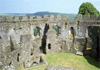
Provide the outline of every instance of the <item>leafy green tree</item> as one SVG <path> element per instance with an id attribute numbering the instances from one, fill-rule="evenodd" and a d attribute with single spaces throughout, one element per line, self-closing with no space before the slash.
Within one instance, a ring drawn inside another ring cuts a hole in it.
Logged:
<path id="1" fill-rule="evenodd" d="M 84 3 L 83 2 L 81 6 L 80 6 L 78 14 L 79 14 L 86 15 L 84 14 L 89 15 L 95 15 L 93 14 L 97 15 L 100 15 L 99 11 L 90 3 L 88 2 Z"/>

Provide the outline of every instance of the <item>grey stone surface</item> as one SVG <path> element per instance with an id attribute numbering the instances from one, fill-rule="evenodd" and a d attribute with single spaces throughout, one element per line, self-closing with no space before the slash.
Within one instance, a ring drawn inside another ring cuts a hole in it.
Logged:
<path id="1" fill-rule="evenodd" d="M 83 56 L 83 52 L 77 51 L 76 54 L 79 55 Z"/>
<path id="2" fill-rule="evenodd" d="M 75 70 L 75 69 L 68 67 L 61 67 L 51 66 L 47 66 L 49 67 L 45 68 L 45 70 Z"/>
<path id="3" fill-rule="evenodd" d="M 17 70 L 15 68 L 7 66 L 5 66 L 3 70 Z"/>
<path id="4" fill-rule="evenodd" d="M 3 67 L 3 63 L 1 61 L 0 63 L 0 68 L 2 68 Z"/>

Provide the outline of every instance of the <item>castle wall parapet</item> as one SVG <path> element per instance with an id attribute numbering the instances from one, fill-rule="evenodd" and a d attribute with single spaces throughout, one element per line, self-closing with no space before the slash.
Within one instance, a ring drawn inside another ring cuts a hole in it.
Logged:
<path id="1" fill-rule="evenodd" d="M 0 23 L 4 23 L 4 22 L 8 23 L 15 22 L 31 22 L 29 21 L 33 22 L 37 22 L 40 21 L 38 22 L 43 21 L 48 21 L 49 19 L 54 21 L 59 20 L 60 20 L 64 19 L 65 21 L 65 17 L 63 17 L 60 15 L 55 16 L 53 15 L 44 15 L 43 17 L 39 16 L 34 17 L 36 16 L 28 16 L 30 17 L 24 16 L 17 16 L 11 17 L 13 16 L 8 16 L 4 17 L 0 16 Z M 20 17 L 21 17 L 21 18 L 20 19 Z"/>
<path id="2" fill-rule="evenodd" d="M 80 14 L 78 14 L 75 19 L 75 21 L 86 22 L 100 22 L 100 14 L 99 16 L 97 15 L 83 15 L 83 16 Z"/>

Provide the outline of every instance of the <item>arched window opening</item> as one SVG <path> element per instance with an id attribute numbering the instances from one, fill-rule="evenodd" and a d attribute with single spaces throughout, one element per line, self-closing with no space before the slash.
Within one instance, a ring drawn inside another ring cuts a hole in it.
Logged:
<path id="1" fill-rule="evenodd" d="M 40 29 L 42 28 L 36 27 L 34 29 L 34 36 L 40 36 Z"/>
<path id="2" fill-rule="evenodd" d="M 62 48 L 61 44 L 59 47 L 60 51 Z"/>
<path id="3" fill-rule="evenodd" d="M 18 52 L 17 59 L 18 63 L 20 60 L 19 61 L 20 54 Z"/>
<path id="4" fill-rule="evenodd" d="M 54 25 L 52 28 L 55 30 L 57 35 L 59 34 L 59 29 L 57 25 Z"/>
<path id="5" fill-rule="evenodd" d="M 33 55 L 33 49 L 31 49 L 30 54 L 31 55 Z"/>
<path id="6" fill-rule="evenodd" d="M 70 40 L 74 40 L 74 33 L 75 35 L 74 28 L 72 26 L 69 31 L 69 38 Z"/>
<path id="7" fill-rule="evenodd" d="M 67 21 L 65 24 L 65 29 L 67 25 Z"/>
<path id="8" fill-rule="evenodd" d="M 74 28 L 72 26 L 70 29 L 72 35 L 74 36 Z"/>
<path id="9" fill-rule="evenodd" d="M 77 25 L 79 25 L 80 21 L 77 21 Z"/>
<path id="10" fill-rule="evenodd" d="M 51 44 L 49 42 L 48 47 L 48 49 L 51 49 Z"/>
<path id="11" fill-rule="evenodd" d="M 0 35 L 0 39 L 3 39 L 1 37 Z"/>

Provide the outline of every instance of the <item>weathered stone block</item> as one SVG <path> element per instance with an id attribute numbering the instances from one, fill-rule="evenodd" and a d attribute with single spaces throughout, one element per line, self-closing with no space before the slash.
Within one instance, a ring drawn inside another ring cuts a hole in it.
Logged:
<path id="1" fill-rule="evenodd" d="M 83 56 L 83 52 L 77 51 L 76 54 L 77 55 Z"/>
<path id="2" fill-rule="evenodd" d="M 92 20 L 97 20 L 98 16 L 96 15 L 91 15 L 90 18 Z"/>
<path id="3" fill-rule="evenodd" d="M 40 16 L 38 16 L 35 18 L 41 20 L 43 18 Z"/>
<path id="4" fill-rule="evenodd" d="M 29 21 L 33 21 L 35 16 L 29 16 Z"/>
<path id="5" fill-rule="evenodd" d="M 61 67 L 51 66 L 47 66 L 49 67 L 45 68 L 45 70 L 75 70 L 73 68 L 67 67 Z"/>
<path id="6" fill-rule="evenodd" d="M 74 46 L 74 42 L 69 40 L 66 42 L 66 43 L 68 50 L 69 53 L 75 53 L 76 52 Z"/>
<path id="7" fill-rule="evenodd" d="M 67 17 L 69 16 L 64 16 L 63 19 L 63 21 L 69 21 L 71 20 Z"/>
<path id="8" fill-rule="evenodd" d="M 13 21 L 15 22 L 19 22 L 20 21 L 18 16 L 15 16 Z"/>
<path id="9" fill-rule="evenodd" d="M 11 16 L 6 16 L 5 19 L 6 22 L 12 22 L 13 20 Z"/>
<path id="10" fill-rule="evenodd" d="M 83 18 L 85 20 L 90 20 L 90 15 L 84 15 Z"/>
<path id="11" fill-rule="evenodd" d="M 79 50 L 80 45 L 81 46 L 79 42 L 76 42 L 75 45 L 75 49 L 78 50 Z"/>
<path id="12" fill-rule="evenodd" d="M 14 67 L 6 66 L 2 69 L 5 70 L 16 70 Z"/>
<path id="13" fill-rule="evenodd" d="M 22 16 L 21 19 L 22 23 L 24 21 L 28 21 L 28 20 L 27 16 Z"/>
<path id="14" fill-rule="evenodd" d="M 0 38 L 0 61 L 3 61 L 4 59 L 4 52 L 5 50 L 3 42 L 1 36 Z"/>
<path id="15" fill-rule="evenodd" d="M 91 50 L 92 48 L 92 39 L 91 38 L 87 38 L 87 45 L 85 46 L 87 46 L 86 50 Z"/>
<path id="16" fill-rule="evenodd" d="M 62 17 L 59 13 L 59 15 L 57 15 L 57 19 L 62 19 Z"/>
<path id="17" fill-rule="evenodd" d="M 54 19 L 56 17 L 54 15 L 50 15 L 50 19 Z"/>
<path id="18" fill-rule="evenodd" d="M 11 35 L 10 38 L 10 43 L 13 50 L 16 50 L 14 49 L 19 48 L 19 46 L 18 46 L 16 41 L 13 35 Z"/>
<path id="19" fill-rule="evenodd" d="M 81 14 L 78 14 L 75 19 L 79 20 L 77 21 L 82 21 L 83 18 Z"/>
<path id="20" fill-rule="evenodd" d="M 3 63 L 1 61 L 0 64 L 0 69 L 3 67 Z"/>
<path id="21" fill-rule="evenodd" d="M 48 19 L 50 17 L 48 15 L 44 15 L 43 17 L 44 19 Z"/>
<path id="22" fill-rule="evenodd" d="M 74 38 L 74 34 L 73 30 L 69 30 L 68 33 L 69 31 L 68 36 L 68 38 L 71 40 L 75 39 Z"/>
<path id="23" fill-rule="evenodd" d="M 69 34 L 69 39 L 71 40 L 75 39 L 74 38 L 73 34 Z"/>
<path id="24" fill-rule="evenodd" d="M 4 22 L 4 19 L 1 15 L 0 18 L 0 22 Z"/>
<path id="25" fill-rule="evenodd" d="M 20 47 L 23 49 L 21 51 L 23 52 L 21 53 L 23 58 L 23 60 L 28 60 L 31 58 L 29 57 L 33 55 L 31 55 L 31 50 L 33 50 L 32 43 L 32 39 L 31 34 L 27 34 L 25 35 L 21 35 L 20 40 Z M 24 58 L 25 58 L 26 59 L 24 59 Z"/>
<path id="26" fill-rule="evenodd" d="M 86 39 L 84 38 L 75 38 L 75 47 L 76 51 L 84 52 L 86 49 Z"/>

